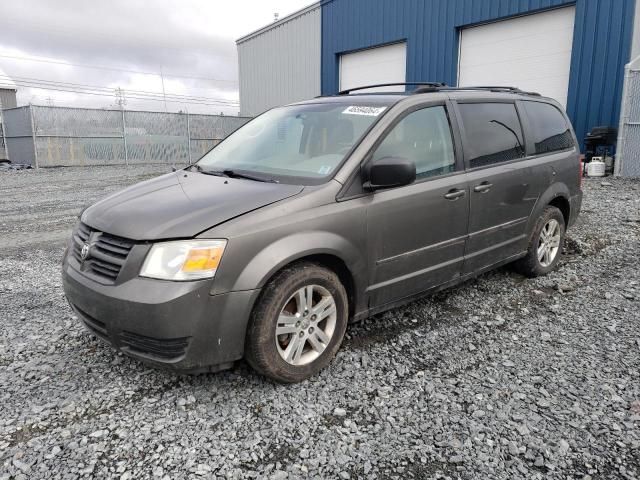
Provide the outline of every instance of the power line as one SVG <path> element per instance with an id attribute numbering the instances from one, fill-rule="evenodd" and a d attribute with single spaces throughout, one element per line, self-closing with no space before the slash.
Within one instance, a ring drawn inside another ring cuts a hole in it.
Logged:
<path id="1" fill-rule="evenodd" d="M 69 88 L 58 88 L 50 86 L 36 84 L 23 82 L 15 82 L 17 86 L 49 91 L 57 91 L 77 94 L 82 95 L 88 95 L 108 97 L 114 98 L 114 93 L 94 91 L 84 91 L 79 89 Z M 168 97 L 167 101 L 174 103 L 211 105 L 228 106 L 235 107 L 239 104 L 235 102 L 196 100 Z M 164 98 L 160 95 L 131 95 L 127 94 L 127 98 L 133 98 L 141 100 L 158 101 L 163 102 Z"/>
<path id="2" fill-rule="evenodd" d="M 51 87 L 66 88 L 80 90 L 87 90 L 107 93 L 112 94 L 115 88 L 100 85 L 65 82 L 41 79 L 30 77 L 17 77 L 0 74 L 0 83 L 3 80 L 11 82 L 17 82 L 40 85 L 44 87 Z M 216 101 L 222 103 L 238 104 L 237 101 L 211 97 L 176 94 L 168 93 L 165 97 L 180 100 L 205 101 Z M 143 90 L 123 89 L 127 95 L 132 94 L 136 94 L 154 96 L 165 96 L 163 93 Z"/>
<path id="3" fill-rule="evenodd" d="M 114 98 L 114 93 L 101 92 L 97 91 L 84 91 L 72 88 L 58 88 L 50 86 L 46 86 L 25 82 L 16 81 L 15 84 L 19 86 L 50 91 L 56 91 L 72 93 L 82 95 L 89 95 Z M 225 106 L 234 107 L 239 105 L 235 103 L 218 101 L 203 101 L 180 99 L 179 98 L 175 99 L 169 98 L 168 101 L 174 103 L 200 105 L 217 106 Z M 164 102 L 162 95 L 158 96 L 147 95 L 143 96 L 139 95 L 127 95 L 127 98 L 131 98 L 140 100 Z"/>
<path id="4" fill-rule="evenodd" d="M 85 64 L 62 61 L 42 58 L 18 56 L 0 54 L 0 58 L 7 58 L 17 60 L 57 64 L 61 65 L 95 69 L 108 70 L 147 75 L 160 76 L 159 72 L 152 72 L 104 66 Z M 181 78 L 202 80 L 238 84 L 237 80 L 219 79 L 208 77 L 169 74 L 165 73 L 163 76 L 175 78 Z"/>

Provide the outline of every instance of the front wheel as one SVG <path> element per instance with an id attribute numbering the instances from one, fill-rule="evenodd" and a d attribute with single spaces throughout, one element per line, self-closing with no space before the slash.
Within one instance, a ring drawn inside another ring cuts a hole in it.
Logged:
<path id="1" fill-rule="evenodd" d="M 561 258 L 565 234 L 565 225 L 564 218 L 561 212 L 558 208 L 551 206 L 547 206 L 536 223 L 533 230 L 529 243 L 526 256 L 516 262 L 516 268 L 523 274 L 529 277 L 534 277 L 545 275 L 555 269 Z"/>
<path id="2" fill-rule="evenodd" d="M 245 347 L 245 356 L 250 365 L 257 371 L 278 381 L 288 383 L 298 382 L 308 378 L 327 366 L 339 348 L 345 333 L 348 316 L 348 302 L 345 289 L 334 272 L 313 263 L 302 262 L 286 268 L 277 274 L 266 286 L 252 314 Z"/>

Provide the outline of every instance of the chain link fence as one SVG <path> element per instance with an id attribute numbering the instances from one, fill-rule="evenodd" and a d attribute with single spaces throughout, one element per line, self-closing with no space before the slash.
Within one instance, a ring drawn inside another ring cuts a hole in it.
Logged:
<path id="1" fill-rule="evenodd" d="M 153 163 L 186 164 L 194 162 L 223 139 L 251 119 L 246 117 L 176 113 L 89 109 L 39 106 L 30 105 L 3 111 L 6 125 L 5 135 L 11 162 L 30 164 L 38 167 L 129 164 L 149 164 Z"/>
<path id="2" fill-rule="evenodd" d="M 625 67 L 625 79 L 624 83 L 620 122 L 618 133 L 617 148 L 615 168 L 615 174 L 625 177 L 640 177 L 640 57 L 634 60 Z"/>

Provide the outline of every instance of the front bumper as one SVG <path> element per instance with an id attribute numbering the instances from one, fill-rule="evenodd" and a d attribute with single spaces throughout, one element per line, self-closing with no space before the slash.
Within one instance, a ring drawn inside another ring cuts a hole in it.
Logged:
<path id="1" fill-rule="evenodd" d="M 136 277 L 115 285 L 103 285 L 83 275 L 65 261 L 62 275 L 64 291 L 71 306 L 87 329 L 120 351 L 147 362 L 185 372 L 216 371 L 243 357 L 245 335 L 249 316 L 259 290 L 240 291 L 210 296 L 211 280 L 188 282 L 172 282 Z"/>

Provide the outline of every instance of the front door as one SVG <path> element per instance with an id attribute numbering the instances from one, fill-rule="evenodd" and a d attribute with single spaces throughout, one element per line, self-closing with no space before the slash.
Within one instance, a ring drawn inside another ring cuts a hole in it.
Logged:
<path id="1" fill-rule="evenodd" d="M 449 120 L 444 104 L 413 110 L 396 123 L 372 154 L 372 160 L 388 156 L 404 157 L 416 162 L 417 179 L 413 184 L 398 188 L 376 191 L 367 210 L 367 218 L 370 280 L 368 290 L 370 307 L 376 307 L 414 295 L 454 279 L 461 274 L 467 230 L 469 198 L 465 173 L 456 159 Z"/>

